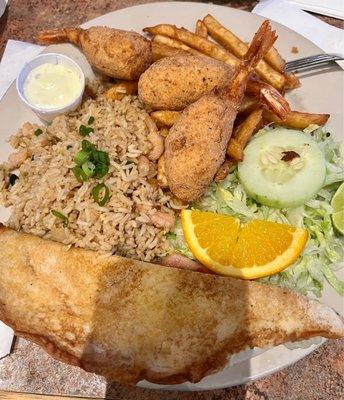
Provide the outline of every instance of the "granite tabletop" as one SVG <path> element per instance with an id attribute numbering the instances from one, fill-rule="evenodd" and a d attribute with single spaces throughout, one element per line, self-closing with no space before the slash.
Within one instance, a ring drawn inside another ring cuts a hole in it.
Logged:
<path id="1" fill-rule="evenodd" d="M 33 393 L 69 395 L 125 400 L 232 400 L 338 400 L 344 398 L 344 340 L 328 341 L 314 352 L 294 365 L 263 379 L 237 387 L 205 392 L 182 393 L 163 391 L 155 391 L 107 383 L 103 378 L 85 372 L 76 367 L 71 367 L 52 359 L 39 347 L 24 340 L 16 340 L 11 355 L 0 360 L 0 390 Z M 8 39 L 15 39 L 33 42 L 37 31 L 46 28 L 65 26 L 74 26 L 111 11 L 133 5 L 151 2 L 152 0 L 43 0 L 9 0 L 9 5 L 4 15 L 0 20 L 0 58 Z M 213 3 L 249 10 L 257 3 L 256 1 L 241 0 L 237 1 L 213 1 Z M 318 17 L 333 25 L 343 28 L 343 21 L 325 17 Z"/>

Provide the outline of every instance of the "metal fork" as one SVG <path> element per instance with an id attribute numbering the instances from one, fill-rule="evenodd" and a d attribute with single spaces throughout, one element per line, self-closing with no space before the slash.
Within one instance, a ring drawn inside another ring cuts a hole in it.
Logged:
<path id="1" fill-rule="evenodd" d="M 328 54 L 324 53 L 326 54 L 321 54 L 300 59 L 288 62 L 286 64 L 285 68 L 287 72 L 296 71 L 304 69 L 312 68 L 328 63 L 344 59 L 344 56 L 339 54 Z"/>

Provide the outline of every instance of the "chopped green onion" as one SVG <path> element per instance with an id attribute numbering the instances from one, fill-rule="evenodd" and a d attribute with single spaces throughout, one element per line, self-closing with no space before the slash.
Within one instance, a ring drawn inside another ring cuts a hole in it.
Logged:
<path id="1" fill-rule="evenodd" d="M 56 210 L 51 210 L 51 213 L 56 217 L 62 220 L 63 225 L 66 227 L 68 226 L 69 222 L 69 221 L 68 217 L 63 214 L 60 212 Z"/>
<path id="2" fill-rule="evenodd" d="M 108 187 L 103 183 L 102 184 L 98 184 L 93 188 L 91 193 L 95 202 L 97 202 L 100 206 L 104 206 L 108 201 L 110 197 L 110 192 Z"/>
<path id="3" fill-rule="evenodd" d="M 88 140 L 84 139 L 81 144 L 82 150 L 78 151 L 74 156 L 74 160 L 77 165 L 71 169 L 72 170 L 77 180 L 81 183 L 87 181 L 90 177 L 94 176 L 94 178 L 99 179 L 105 176 L 108 172 L 110 161 L 108 153 L 104 151 L 98 150 L 96 146 Z"/>
<path id="4" fill-rule="evenodd" d="M 107 165 L 107 167 L 110 163 L 109 157 L 108 153 L 103 151 L 99 151 L 99 156 L 100 162 L 101 162 Z"/>
<path id="5" fill-rule="evenodd" d="M 15 183 L 16 181 L 17 180 L 20 178 L 15 174 L 11 174 L 9 178 L 9 182 L 12 187 Z"/>
<path id="6" fill-rule="evenodd" d="M 92 116 L 90 116 L 88 120 L 88 125 L 90 125 L 94 123 L 95 118 Z"/>
<path id="7" fill-rule="evenodd" d="M 34 135 L 38 137 L 40 135 L 43 133 L 42 129 L 39 128 L 34 131 Z"/>
<path id="8" fill-rule="evenodd" d="M 95 166 L 92 162 L 88 161 L 82 164 L 82 169 L 85 174 L 87 177 L 87 179 L 94 175 Z"/>
<path id="9" fill-rule="evenodd" d="M 102 163 L 109 166 L 110 162 L 108 153 L 105 152 L 100 150 L 96 150 L 92 151 L 90 159 L 95 163 Z"/>
<path id="10" fill-rule="evenodd" d="M 99 179 L 105 176 L 108 172 L 108 166 L 105 164 L 100 162 L 95 165 L 94 176 L 94 177 Z"/>
<path id="11" fill-rule="evenodd" d="M 85 139 L 83 139 L 81 145 L 82 143 L 82 150 L 92 152 L 90 151 L 96 150 L 96 146 L 92 143 Z"/>
<path id="12" fill-rule="evenodd" d="M 94 129 L 92 127 L 88 127 L 84 125 L 80 125 L 79 130 L 79 134 L 82 136 L 87 136 L 92 132 L 94 132 Z"/>
<path id="13" fill-rule="evenodd" d="M 92 151 L 90 155 L 90 160 L 96 164 L 96 163 L 100 162 L 98 154 L 98 149 L 97 151 L 96 149 Z"/>
<path id="14" fill-rule="evenodd" d="M 90 152 L 83 150 L 81 150 L 75 154 L 74 160 L 77 165 L 81 166 L 90 159 Z"/>
<path id="15" fill-rule="evenodd" d="M 76 166 L 71 169 L 75 176 L 78 182 L 82 183 L 86 181 L 87 181 L 88 177 L 87 176 L 83 170 L 80 166 Z"/>

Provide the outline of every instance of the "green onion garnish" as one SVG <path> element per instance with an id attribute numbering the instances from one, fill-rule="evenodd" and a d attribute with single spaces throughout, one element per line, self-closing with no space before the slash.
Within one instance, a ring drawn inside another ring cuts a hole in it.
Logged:
<path id="1" fill-rule="evenodd" d="M 74 160 L 77 165 L 71 169 L 72 170 L 77 180 L 82 183 L 86 181 L 93 176 L 97 179 L 104 177 L 108 172 L 110 161 L 108 153 L 104 151 L 98 150 L 94 144 L 85 139 L 81 143 L 83 149 L 79 151 L 74 155 Z"/>
<path id="2" fill-rule="evenodd" d="M 16 181 L 17 180 L 20 178 L 15 174 L 11 174 L 9 178 L 9 182 L 12 187 L 15 183 Z"/>
<path id="3" fill-rule="evenodd" d="M 63 225 L 66 227 L 68 226 L 69 222 L 69 221 L 68 217 L 63 214 L 60 212 L 56 210 L 51 210 L 51 213 L 56 217 L 62 220 Z"/>
<path id="4" fill-rule="evenodd" d="M 34 131 L 34 135 L 38 137 L 40 135 L 43 133 L 42 129 L 39 128 Z"/>
<path id="5" fill-rule="evenodd" d="M 98 153 L 100 161 L 101 162 L 107 165 L 111 164 L 110 163 L 109 156 L 107 152 L 102 151 L 98 151 Z"/>
<path id="6" fill-rule="evenodd" d="M 87 181 L 88 177 L 87 176 L 83 170 L 80 166 L 76 166 L 71 169 L 78 182 L 82 183 L 86 181 Z"/>
<path id="7" fill-rule="evenodd" d="M 100 162 L 95 165 L 94 176 L 94 177 L 99 179 L 105 176 L 108 172 L 108 166 L 105 164 Z"/>
<path id="8" fill-rule="evenodd" d="M 87 151 L 91 151 L 96 150 L 96 146 L 92 143 L 85 139 L 84 140 L 83 139 L 81 143 L 82 147 L 82 150 Z"/>
<path id="9" fill-rule="evenodd" d="M 82 136 L 87 136 L 92 132 L 94 132 L 94 129 L 91 127 L 86 126 L 84 125 L 80 125 L 79 130 L 79 134 Z"/>
<path id="10" fill-rule="evenodd" d="M 90 159 L 95 163 L 102 163 L 106 165 L 109 165 L 110 163 L 109 156 L 106 152 L 98 150 L 93 150 L 95 151 L 92 151 Z"/>
<path id="11" fill-rule="evenodd" d="M 108 187 L 103 183 L 101 184 L 97 184 L 92 190 L 92 194 L 94 201 L 98 203 L 100 206 L 104 206 L 108 201 L 110 197 L 110 192 Z"/>
<path id="12" fill-rule="evenodd" d="M 82 164 L 82 169 L 85 174 L 87 177 L 87 179 L 93 176 L 95 170 L 95 166 L 92 162 L 88 161 Z"/>
<path id="13" fill-rule="evenodd" d="M 82 165 L 90 159 L 90 152 L 83 150 L 81 150 L 75 154 L 74 160 L 76 164 L 80 166 Z"/>
<path id="14" fill-rule="evenodd" d="M 94 124 L 93 123 L 95 119 L 93 116 L 90 116 L 88 120 L 88 125 Z"/>

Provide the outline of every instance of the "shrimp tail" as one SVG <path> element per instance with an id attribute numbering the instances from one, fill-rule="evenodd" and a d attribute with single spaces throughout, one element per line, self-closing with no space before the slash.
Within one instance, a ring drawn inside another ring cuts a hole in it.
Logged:
<path id="1" fill-rule="evenodd" d="M 258 63 L 266 54 L 270 49 L 274 43 L 277 39 L 276 32 L 271 29 L 270 21 L 265 20 L 260 27 L 254 36 L 248 49 L 246 53 L 243 58 L 243 63 L 247 66 L 254 68 Z"/>
<path id="2" fill-rule="evenodd" d="M 246 89 L 246 94 L 251 95 L 259 99 L 261 103 L 265 106 L 276 115 L 283 120 L 285 119 L 290 111 L 290 107 L 287 101 L 275 88 L 268 84 L 260 80 L 255 79 L 251 77 L 251 78 L 248 82 Z"/>
<path id="3" fill-rule="evenodd" d="M 59 28 L 57 29 L 40 31 L 37 36 L 37 42 L 42 45 L 45 45 L 61 43 L 71 43 L 79 46 L 80 42 L 80 37 L 83 30 L 82 28 Z"/>
<path id="4" fill-rule="evenodd" d="M 244 94 L 249 76 L 256 65 L 265 55 L 269 50 L 277 38 L 276 32 L 271 30 L 270 22 L 266 19 L 256 33 L 248 49 L 234 75 L 229 85 L 229 90 L 228 97 L 236 102 L 239 107 Z"/>

